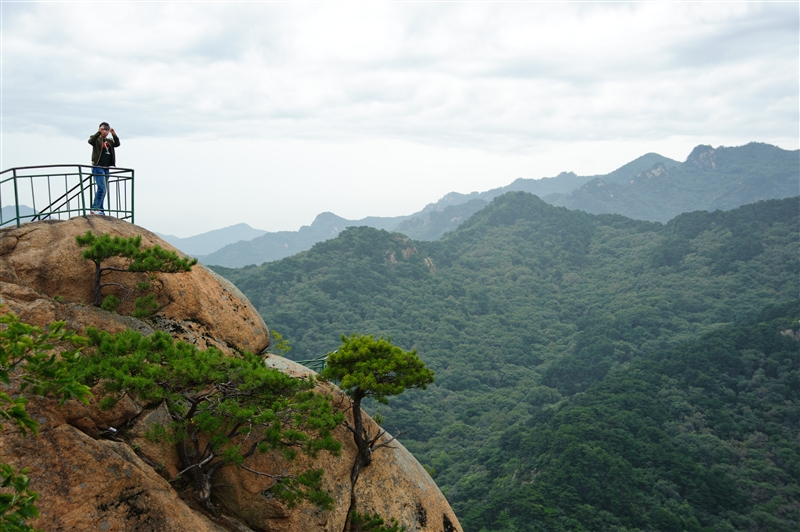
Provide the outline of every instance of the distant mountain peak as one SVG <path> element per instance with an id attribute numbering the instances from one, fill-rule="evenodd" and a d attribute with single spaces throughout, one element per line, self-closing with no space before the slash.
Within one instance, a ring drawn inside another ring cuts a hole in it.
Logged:
<path id="1" fill-rule="evenodd" d="M 666 177 L 670 175 L 663 163 L 658 162 L 649 170 L 641 172 L 634 177 L 629 183 L 634 184 L 641 183 L 645 181 L 650 181 L 655 178 Z"/>
<path id="2" fill-rule="evenodd" d="M 317 215 L 315 219 L 311 225 L 313 226 L 322 224 L 327 225 L 332 223 L 343 222 L 347 222 L 347 220 L 331 212 L 324 212 Z"/>
<path id="3" fill-rule="evenodd" d="M 716 162 L 715 160 L 716 150 L 709 145 L 697 145 L 692 151 L 686 160 L 686 164 L 692 164 L 699 168 L 710 168 L 714 170 L 716 169 Z"/>
<path id="4" fill-rule="evenodd" d="M 582 186 L 578 191 L 585 193 L 594 189 L 606 187 L 606 183 L 603 179 L 598 177 L 591 180 Z"/>
<path id="5" fill-rule="evenodd" d="M 462 204 L 480 197 L 481 193 L 474 191 L 468 194 L 465 194 L 457 192 L 451 192 L 446 194 L 435 203 L 428 204 L 419 214 L 435 211 L 441 211 L 448 206 Z"/>

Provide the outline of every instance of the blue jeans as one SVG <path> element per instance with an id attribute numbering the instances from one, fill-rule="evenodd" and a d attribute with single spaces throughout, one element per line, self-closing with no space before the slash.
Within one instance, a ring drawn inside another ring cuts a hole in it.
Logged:
<path id="1" fill-rule="evenodd" d="M 110 173 L 107 167 L 94 166 L 92 170 L 92 174 L 97 188 L 96 194 L 90 210 L 104 212 L 103 206 L 107 190 L 107 185 Z"/>

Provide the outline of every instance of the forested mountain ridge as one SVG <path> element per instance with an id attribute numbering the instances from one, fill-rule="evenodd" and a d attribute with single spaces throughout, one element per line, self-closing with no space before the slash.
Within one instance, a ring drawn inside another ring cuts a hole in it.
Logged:
<path id="1" fill-rule="evenodd" d="M 642 168 L 649 168 L 651 163 L 660 164 L 668 163 L 681 164 L 675 161 L 653 153 L 642 156 L 605 176 L 579 176 L 572 172 L 563 172 L 556 177 L 536 179 L 519 178 L 507 186 L 501 187 L 483 192 L 474 192 L 467 194 L 450 192 L 435 203 L 428 204 L 423 210 L 410 216 L 395 227 L 393 231 L 402 233 L 414 239 L 429 241 L 439 239 L 446 233 L 454 230 L 476 212 L 488 205 L 491 200 L 508 192 L 527 192 L 543 198 L 553 197 L 558 198 L 595 179 L 605 178 L 610 181 L 622 175 L 635 175 Z"/>
<path id="2" fill-rule="evenodd" d="M 765 503 L 754 500 L 716 513 L 670 485 L 657 473 L 621 455 L 609 460 L 647 480 L 617 494 L 617 503 L 594 498 L 580 490 L 586 479 L 574 473 L 586 462 L 585 453 L 562 454 L 566 448 L 521 447 L 512 443 L 531 437 L 530 426 L 543 427 L 542 412 L 570 405 L 647 358 L 662 353 L 688 353 L 706 335 L 737 329 L 732 323 L 758 319 L 764 307 L 794 302 L 800 287 L 800 235 L 798 198 L 765 201 L 728 211 L 686 213 L 665 224 L 634 220 L 617 215 L 596 215 L 554 207 L 527 193 L 510 193 L 496 199 L 453 232 L 436 242 L 415 242 L 402 235 L 366 228 L 351 228 L 301 254 L 272 263 L 240 269 L 215 268 L 246 293 L 270 325 L 294 344 L 293 358 L 311 358 L 337 348 L 339 335 L 354 332 L 388 336 L 404 348 L 415 348 L 436 374 L 437 382 L 422 395 L 411 391 L 382 409 L 390 429 L 408 430 L 402 442 L 431 469 L 467 530 L 680 530 L 655 524 L 655 504 L 641 510 L 642 501 L 659 501 L 656 490 L 674 491 L 678 507 L 671 515 L 686 520 L 685 530 L 738 530 L 738 523 L 753 523 Z M 557 482 L 559 492 L 578 494 L 563 498 L 521 487 L 543 468 L 540 455 L 563 465 L 551 471 L 574 471 Z M 755 447 L 761 437 L 749 432 L 737 443 L 756 469 L 772 467 Z M 651 432 L 657 441 L 649 451 L 678 443 L 672 431 L 652 432 L 648 420 L 624 447 Z M 785 383 L 760 407 L 798 409 Z M 797 468 L 797 439 L 788 438 L 786 463 Z M 756 357 L 755 367 L 773 367 L 769 353 L 758 355 L 746 350 L 742 355 Z M 597 437 L 615 439 L 613 424 L 598 428 Z M 778 432 L 791 434 L 790 415 L 778 421 Z M 790 477 L 783 498 L 799 489 L 796 477 Z M 698 419 L 712 414 L 702 403 L 693 410 Z M 564 425 L 566 433 L 582 430 L 581 413 L 575 427 Z M 620 509 L 636 505 L 635 517 Z M 795 378 L 781 370 L 778 379 Z M 787 367 L 779 355 L 776 367 Z M 748 499 L 754 492 L 738 489 Z"/>
<path id="3" fill-rule="evenodd" d="M 619 175 L 612 179 L 596 177 L 569 194 L 559 194 L 542 197 L 549 203 L 598 214 L 605 213 L 616 213 L 639 219 L 665 222 L 681 213 L 697 210 L 727 210 L 763 199 L 794 197 L 800 188 L 800 151 L 788 151 L 763 143 L 751 143 L 744 146 L 733 148 L 702 145 L 695 147 L 684 163 L 673 166 L 658 162 L 648 169 L 633 175 Z"/>
<path id="4" fill-rule="evenodd" d="M 778 199 L 797 195 L 800 184 L 800 150 L 790 151 L 762 143 L 751 143 L 740 147 L 724 147 L 696 146 L 684 164 L 652 152 L 644 155 L 605 175 L 580 176 L 570 172 L 563 172 L 556 177 L 536 179 L 519 178 L 509 185 L 482 192 L 462 193 L 452 192 L 414 214 L 397 217 L 370 217 L 359 220 L 347 220 L 330 213 L 323 213 L 309 226 L 304 226 L 300 230 L 269 233 L 249 241 L 232 244 L 212 254 L 199 257 L 203 263 L 235 267 L 275 260 L 309 249 L 314 243 L 334 237 L 345 228 L 362 225 L 400 232 L 416 240 L 436 240 L 453 230 L 496 197 L 511 191 L 520 191 L 534 194 L 552 204 L 597 214 L 616 213 L 639 219 L 664 222 L 681 213 L 697 210 L 729 209 L 764 199 Z"/>
<path id="5" fill-rule="evenodd" d="M 198 257 L 204 264 L 216 264 L 230 266 L 239 266 L 249 264 L 259 264 L 280 259 L 307 250 L 318 242 L 334 238 L 347 227 L 363 225 L 383 229 L 391 229 L 408 218 L 407 216 L 393 217 L 369 217 L 355 221 L 345 219 L 329 212 L 318 214 L 310 226 L 303 226 L 297 231 L 268 232 L 250 240 L 232 243 L 220 248 L 213 252 Z"/>

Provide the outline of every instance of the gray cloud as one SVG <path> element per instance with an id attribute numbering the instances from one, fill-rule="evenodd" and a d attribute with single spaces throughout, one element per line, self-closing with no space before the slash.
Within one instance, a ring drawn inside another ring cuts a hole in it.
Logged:
<path id="1" fill-rule="evenodd" d="M 95 4 L 3 4 L 4 129 L 25 132 L 51 130 L 70 135 L 101 118 L 120 123 L 134 136 L 195 135 L 202 137 L 256 136 L 265 138 L 340 139 L 392 138 L 454 146 L 477 146 L 514 150 L 538 140 L 661 138 L 693 131 L 714 132 L 731 131 L 760 140 L 797 133 L 797 4 L 378 4 L 104 4 L 101 14 Z"/>

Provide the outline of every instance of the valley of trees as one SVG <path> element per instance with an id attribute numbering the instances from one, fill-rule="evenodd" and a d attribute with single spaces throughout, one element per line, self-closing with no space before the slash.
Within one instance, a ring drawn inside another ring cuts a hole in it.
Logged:
<path id="1" fill-rule="evenodd" d="M 213 268 L 236 284 L 259 310 L 268 324 L 292 344 L 291 358 L 310 360 L 336 348 L 343 333 L 387 336 L 404 349 L 414 349 L 437 376 L 424 394 L 411 390 L 388 405 L 370 404 L 367 410 L 381 413 L 390 432 L 406 431 L 401 440 L 430 471 L 451 502 L 466 531 L 613 530 L 796 530 L 800 524 L 800 357 L 798 338 L 800 275 L 799 198 L 765 201 L 728 211 L 684 213 L 665 224 L 628 219 L 619 215 L 594 215 L 549 205 L 529 193 L 513 192 L 501 196 L 443 239 L 427 243 L 368 227 L 351 228 L 301 254 L 257 267 Z"/>

